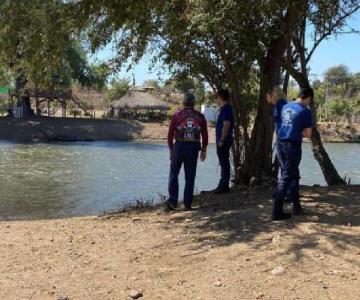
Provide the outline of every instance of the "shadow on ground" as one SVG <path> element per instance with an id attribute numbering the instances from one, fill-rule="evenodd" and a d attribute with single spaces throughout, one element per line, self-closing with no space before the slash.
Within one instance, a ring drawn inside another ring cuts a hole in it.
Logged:
<path id="1" fill-rule="evenodd" d="M 191 216 L 184 213 L 172 215 L 173 223 L 188 223 L 184 229 L 195 233 L 196 239 L 193 250 L 208 248 L 230 246 L 237 243 L 251 243 L 254 250 L 260 250 L 267 247 L 272 247 L 277 238 L 281 239 L 285 242 L 281 243 L 282 248 L 281 255 L 288 254 L 292 255 L 298 260 L 302 258 L 307 249 L 316 249 L 324 255 L 335 255 L 344 254 L 349 249 L 360 248 L 360 238 L 358 228 L 360 224 L 360 185 L 346 188 L 304 187 L 302 191 L 302 201 L 307 214 L 285 222 L 271 222 L 270 216 L 272 201 L 269 196 L 271 191 L 244 192 L 238 191 L 224 196 L 218 197 L 210 195 L 198 197 L 199 205 Z M 352 262 L 360 265 L 359 259 Z"/>

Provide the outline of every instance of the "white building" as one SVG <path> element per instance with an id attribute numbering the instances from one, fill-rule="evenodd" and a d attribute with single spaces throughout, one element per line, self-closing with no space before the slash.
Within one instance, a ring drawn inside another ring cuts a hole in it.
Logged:
<path id="1" fill-rule="evenodd" d="M 216 122 L 218 115 L 218 107 L 214 104 L 209 105 L 205 104 L 204 103 L 201 107 L 201 111 L 204 115 L 207 121 L 210 122 Z"/>

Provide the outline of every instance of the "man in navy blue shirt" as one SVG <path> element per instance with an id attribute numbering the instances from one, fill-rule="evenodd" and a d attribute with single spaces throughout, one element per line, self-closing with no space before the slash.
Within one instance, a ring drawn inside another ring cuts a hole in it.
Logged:
<path id="1" fill-rule="evenodd" d="M 314 91 L 311 88 L 307 89 L 302 89 L 297 100 L 284 106 L 281 113 L 281 125 L 277 133 L 277 154 L 281 168 L 281 177 L 278 183 L 277 191 L 273 209 L 273 220 L 280 220 L 289 219 L 292 215 L 283 212 L 283 204 L 285 196 L 288 194 L 288 199 L 293 201 L 293 211 L 294 215 L 300 215 L 302 210 L 299 198 L 299 178 L 300 180 L 299 166 L 301 161 L 302 151 L 301 147 L 303 137 L 311 138 L 313 123 L 310 109 L 308 108 L 310 101 L 314 96 Z"/>
<path id="2" fill-rule="evenodd" d="M 220 108 L 220 113 L 217 120 L 216 127 L 216 133 L 217 153 L 221 170 L 221 178 L 217 187 L 214 192 L 218 194 L 228 193 L 230 190 L 230 175 L 231 171 L 230 158 L 230 150 L 232 146 L 233 142 L 234 123 L 234 119 L 232 107 L 229 102 L 230 98 L 229 92 L 226 90 L 219 90 L 217 93 L 217 101 Z"/>

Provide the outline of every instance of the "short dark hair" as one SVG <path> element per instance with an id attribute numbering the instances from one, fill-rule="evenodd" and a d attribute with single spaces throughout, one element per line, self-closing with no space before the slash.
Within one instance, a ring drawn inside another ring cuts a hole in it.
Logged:
<path id="1" fill-rule="evenodd" d="M 188 94 L 185 94 L 183 101 L 183 105 L 186 106 L 192 107 L 195 106 L 195 98 L 194 94 L 190 93 L 186 93 Z"/>
<path id="2" fill-rule="evenodd" d="M 228 102 L 230 99 L 230 94 L 228 90 L 224 89 L 221 89 L 217 91 L 217 96 L 223 100 L 224 102 Z"/>
<path id="3" fill-rule="evenodd" d="M 298 97 L 301 99 L 314 98 L 314 90 L 311 88 L 302 88 L 299 93 Z"/>

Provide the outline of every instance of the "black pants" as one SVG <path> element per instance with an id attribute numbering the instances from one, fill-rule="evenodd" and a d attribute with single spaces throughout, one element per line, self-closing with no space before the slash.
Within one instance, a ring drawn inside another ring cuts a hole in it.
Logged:
<path id="1" fill-rule="evenodd" d="M 221 147 L 217 146 L 217 154 L 219 161 L 219 162 L 221 169 L 221 178 L 219 182 L 218 189 L 227 189 L 229 188 L 231 172 L 230 157 L 230 155 L 231 143 L 223 143 L 225 144 Z"/>
<path id="2" fill-rule="evenodd" d="M 277 191 L 273 209 L 273 215 L 275 216 L 283 213 L 283 204 L 285 196 L 287 195 L 289 200 L 293 201 L 294 210 L 298 210 L 301 209 L 299 197 L 299 182 L 300 176 L 299 167 L 301 160 L 302 156 L 301 143 L 283 142 L 279 141 L 277 144 L 277 154 L 279 161 L 281 173 L 281 177 L 278 183 Z"/>
<path id="3" fill-rule="evenodd" d="M 176 207 L 178 203 L 179 191 L 179 187 L 178 176 L 182 166 L 184 163 L 185 178 L 184 201 L 185 207 L 191 207 L 193 196 L 197 165 L 199 150 L 200 152 L 200 143 L 190 142 L 176 142 L 173 149 L 171 163 L 170 167 L 169 182 L 169 201 Z"/>

